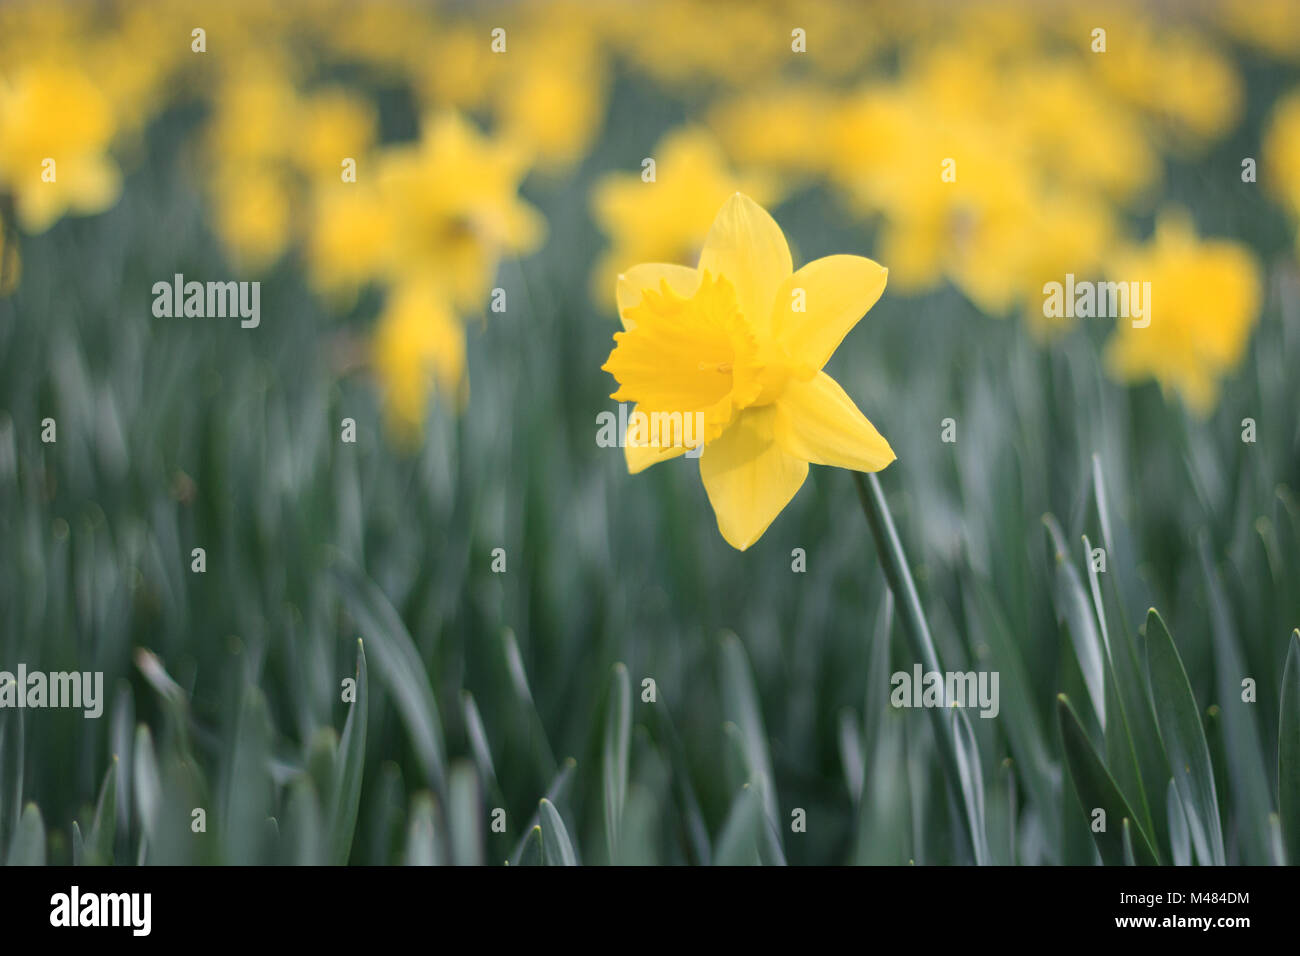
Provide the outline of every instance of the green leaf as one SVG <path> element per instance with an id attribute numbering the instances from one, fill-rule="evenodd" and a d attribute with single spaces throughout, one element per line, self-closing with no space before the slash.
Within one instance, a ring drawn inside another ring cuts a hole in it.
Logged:
<path id="1" fill-rule="evenodd" d="M 628 782 L 628 757 L 630 737 L 631 709 L 630 682 L 625 664 L 618 663 L 614 665 L 605 727 L 603 753 L 604 802 L 606 835 L 611 864 L 618 861 L 619 838 Z"/>
<path id="2" fill-rule="evenodd" d="M 913 578 L 876 473 L 864 475 L 856 470 L 853 474 L 861 504 L 871 530 L 883 573 L 894 598 L 912 652 L 921 662 L 925 671 L 943 673 Z M 944 708 L 928 708 L 945 773 L 945 780 L 955 805 L 963 809 L 961 820 L 975 863 L 982 865 L 988 862 L 987 837 L 981 806 L 971 800 L 972 782 L 963 775 L 962 767 L 978 766 L 980 762 L 978 750 L 959 754 L 959 748 L 973 746 L 973 735 L 966 741 L 959 740 L 954 732 L 954 725 L 945 717 Z"/>
<path id="3" fill-rule="evenodd" d="M 747 866 L 760 864 L 759 844 L 763 813 L 761 797 L 751 785 L 744 785 L 734 800 L 716 843 L 713 862 L 718 866 Z"/>
<path id="4" fill-rule="evenodd" d="M 775 865 L 784 865 L 784 855 L 777 821 L 780 815 L 776 794 L 766 732 L 748 658 L 741 642 L 734 634 L 726 633 L 721 642 L 723 695 L 727 715 L 733 718 L 738 734 L 739 748 L 747 775 L 747 782 L 754 787 L 762 800 L 765 822 L 761 832 L 761 848 L 765 861 Z"/>
<path id="5" fill-rule="evenodd" d="M 483 840 L 482 823 L 484 815 L 477 774 L 473 764 L 464 760 L 456 760 L 450 766 L 448 819 L 450 834 L 452 863 L 462 866 L 476 866 L 483 864 Z"/>
<path id="6" fill-rule="evenodd" d="M 554 774 L 557 766 L 553 750 L 550 745 L 545 726 L 536 705 L 527 676 L 522 654 L 514 631 L 508 627 L 501 630 L 503 650 L 511 683 L 522 709 L 531 725 L 530 730 L 536 744 L 532 749 L 540 764 L 539 769 L 545 775 Z"/>
<path id="7" fill-rule="evenodd" d="M 1054 769 L 1038 711 L 1030 693 L 1033 683 L 1029 678 L 1020 644 L 1011 633 L 988 581 L 980 577 L 976 582 L 975 595 L 967 593 L 965 601 L 967 621 L 975 641 L 989 646 L 991 666 L 1000 673 L 1000 728 L 1005 731 L 1016 762 L 1016 772 L 1023 780 L 1049 834 L 1048 839 L 1054 844 L 1059 840 L 1052 835 L 1059 832 L 1059 816 L 1056 812 L 1058 786 L 1053 781 Z"/>
<path id="8" fill-rule="evenodd" d="M 573 758 L 568 758 L 561 767 L 548 790 L 545 799 L 553 803 L 563 798 L 567 791 L 576 762 Z M 531 830 L 540 823 L 540 805 L 538 810 L 534 812 L 511 858 L 513 865 L 522 865 L 522 857 L 531 834 Z"/>
<path id="9" fill-rule="evenodd" d="M 1094 608 L 1101 635 L 1105 669 L 1105 690 L 1104 707 L 1106 715 L 1104 737 L 1106 760 L 1120 787 L 1140 815 L 1138 820 L 1148 833 L 1156 832 L 1147 799 L 1130 720 L 1130 708 L 1125 701 L 1133 701 L 1133 713 L 1138 716 L 1144 692 L 1127 656 L 1127 637 L 1122 647 L 1116 647 L 1110 638 L 1098 574 L 1091 559 L 1092 549 L 1091 543 L 1085 534 L 1083 538 L 1085 561 Z"/>
<path id="10" fill-rule="evenodd" d="M 318 793 L 311 776 L 304 774 L 296 777 L 289 787 L 287 806 L 284 812 L 283 839 L 287 862 L 301 866 L 319 866 L 324 864 L 326 852 L 324 818 Z"/>
<path id="11" fill-rule="evenodd" d="M 379 677 L 394 697 L 426 777 L 440 794 L 446 789 L 445 746 L 436 700 L 423 663 L 408 632 L 394 608 L 377 586 L 349 561 L 341 558 L 335 572 L 346 607 L 374 655 Z"/>
<path id="12" fill-rule="evenodd" d="M 1133 846 L 1133 825 L 1130 819 L 1126 817 L 1122 822 L 1123 829 L 1122 838 L 1122 843 L 1124 862 L 1125 866 L 1134 866 L 1138 865 L 1136 861 Z"/>
<path id="13" fill-rule="evenodd" d="M 1287 863 L 1300 866 L 1300 628 L 1291 634 L 1282 681 L 1279 728 L 1279 816 Z"/>
<path id="14" fill-rule="evenodd" d="M 367 725 L 369 703 L 367 666 L 362 639 L 357 639 L 356 698 L 350 705 L 339 749 L 337 782 L 332 794 L 329 815 L 331 861 L 338 865 L 346 864 L 350 855 L 360 801 L 365 760 Z"/>
<path id="15" fill-rule="evenodd" d="M 539 802 L 539 817 L 546 865 L 576 866 L 577 862 L 574 849 L 563 821 L 555 807 L 548 799 L 544 798 Z"/>
<path id="16" fill-rule="evenodd" d="M 222 784 L 219 820 L 223 843 L 222 849 L 224 862 L 239 865 L 257 865 L 267 862 L 268 847 L 262 822 L 275 812 L 275 787 L 269 773 L 273 732 L 269 707 L 264 694 L 256 683 L 245 686 L 228 764 Z"/>
<path id="17" fill-rule="evenodd" d="M 40 811 L 34 803 L 28 803 L 25 807 L 19 821 L 8 856 L 7 866 L 43 866 L 46 862 L 46 838 L 45 829 Z"/>
<path id="18" fill-rule="evenodd" d="M 1067 626 L 1075 654 L 1098 725 L 1105 730 L 1105 653 L 1089 599 L 1076 568 L 1068 559 L 1063 535 L 1054 517 L 1046 514 L 1043 519 L 1054 560 L 1053 598 L 1059 626 Z"/>
<path id="19" fill-rule="evenodd" d="M 147 726 L 141 723 L 136 730 L 134 753 L 135 757 L 132 789 L 135 799 L 137 818 L 141 827 L 141 854 L 143 854 L 145 842 L 154 838 L 162 800 L 162 784 L 151 734 Z"/>
<path id="20" fill-rule="evenodd" d="M 1218 573 L 1214 567 L 1207 538 L 1203 534 L 1198 542 L 1202 568 L 1209 600 L 1218 702 L 1222 721 L 1233 817 L 1243 860 L 1264 861 L 1270 858 L 1269 838 L 1267 820 L 1273 810 L 1263 749 L 1254 714 L 1254 704 L 1242 701 L 1239 680 L 1248 672 L 1242 661 L 1239 639 Z"/>
<path id="21" fill-rule="evenodd" d="M 87 862 L 94 864 L 110 864 L 113 860 L 113 845 L 115 836 L 118 758 L 114 755 L 101 785 L 93 821 L 89 831 L 87 845 Z"/>
<path id="22" fill-rule="evenodd" d="M 514 864 L 518 866 L 539 866 L 544 865 L 542 838 L 542 830 L 540 824 L 533 824 L 527 831 L 519 846 Z M 506 865 L 511 865 L 508 860 Z"/>
<path id="23" fill-rule="evenodd" d="M 1208 748 L 1197 706 L 1181 659 L 1170 635 L 1159 614 L 1152 608 L 1148 613 L 1146 627 L 1147 667 L 1158 727 L 1178 794 L 1186 813 L 1190 836 L 1199 860 L 1204 864 L 1224 865 L 1225 860 L 1217 797 Z"/>
<path id="24" fill-rule="evenodd" d="M 0 850 L 10 844 L 16 833 L 20 817 L 24 780 L 25 752 L 24 711 L 20 709 L 0 711 Z M 10 675 L 5 675 L 5 680 L 16 680 Z"/>
<path id="25" fill-rule="evenodd" d="M 485 727 L 474 697 L 470 691 L 466 690 L 461 693 L 466 733 L 479 774 L 488 790 L 494 793 L 498 791 L 497 778 Z"/>
<path id="26" fill-rule="evenodd" d="M 1189 830 L 1184 809 L 1173 779 L 1168 780 L 1166 795 L 1166 813 L 1169 825 L 1172 861 L 1175 866 L 1192 866 L 1192 854 Z"/>
<path id="27" fill-rule="evenodd" d="M 1067 769 L 1081 808 L 1090 817 L 1095 809 L 1105 811 L 1106 827 L 1101 832 L 1092 831 L 1092 837 L 1106 865 L 1124 865 L 1122 826 L 1115 822 L 1136 819 L 1131 808 L 1095 750 L 1074 709 L 1064 695 L 1058 695 L 1058 710 Z M 1157 865 L 1158 858 L 1147 835 L 1134 824 L 1133 848 L 1135 859 L 1143 865 Z"/>
<path id="28" fill-rule="evenodd" d="M 427 792 L 421 792 L 413 798 L 410 816 L 408 822 L 405 856 L 405 864 L 409 866 L 434 866 L 440 863 L 437 844 L 437 809 L 433 796 Z"/>

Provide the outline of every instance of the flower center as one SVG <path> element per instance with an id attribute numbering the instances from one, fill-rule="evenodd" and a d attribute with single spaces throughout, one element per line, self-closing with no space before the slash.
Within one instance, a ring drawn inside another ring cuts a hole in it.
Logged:
<path id="1" fill-rule="evenodd" d="M 734 286 L 724 277 L 714 277 L 706 271 L 696 292 L 690 297 L 679 296 L 664 280 L 658 289 L 644 289 L 641 302 L 624 313 L 630 328 L 614 335 L 616 346 L 603 368 L 615 377 L 620 387 L 611 397 L 619 401 L 633 401 L 645 412 L 703 414 L 704 441 L 715 439 L 742 408 L 773 401 L 790 377 L 789 359 L 772 344 L 759 341 L 740 310 Z"/>

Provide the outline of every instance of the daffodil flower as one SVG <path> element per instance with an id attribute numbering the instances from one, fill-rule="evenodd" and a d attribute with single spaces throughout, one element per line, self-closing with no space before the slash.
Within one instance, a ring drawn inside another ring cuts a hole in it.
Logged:
<path id="1" fill-rule="evenodd" d="M 820 258 L 794 271 L 786 239 L 767 211 L 739 192 L 725 202 L 708 233 L 696 268 L 669 264 L 638 264 L 619 277 L 616 293 L 624 330 L 614 335 L 616 345 L 604 367 L 620 384 L 612 399 L 632 402 L 647 416 L 694 415 L 703 425 L 700 471 L 722 535 L 735 548 L 743 550 L 756 542 L 805 481 L 810 463 L 870 472 L 881 470 L 896 458 L 892 448 L 823 367 L 850 329 L 883 294 L 888 271 L 870 259 L 847 254 Z M 651 444 L 628 436 L 624 446 L 630 473 L 686 452 L 686 442 Z"/>

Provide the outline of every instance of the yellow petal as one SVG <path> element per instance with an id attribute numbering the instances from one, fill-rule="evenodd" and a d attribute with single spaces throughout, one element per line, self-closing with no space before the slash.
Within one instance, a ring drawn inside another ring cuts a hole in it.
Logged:
<path id="1" fill-rule="evenodd" d="M 74 166 L 75 178 L 72 182 L 69 197 L 70 204 L 79 212 L 85 214 L 97 213 L 113 205 L 117 200 L 122 188 L 122 175 L 116 163 L 106 156 L 90 156 Z M 63 179 L 64 169 L 60 169 L 60 178 Z"/>
<path id="2" fill-rule="evenodd" d="M 618 313 L 625 329 L 630 329 L 635 323 L 628 320 L 625 315 L 626 310 L 640 304 L 645 289 L 659 291 L 661 281 L 667 281 L 671 289 L 683 298 L 689 298 L 695 294 L 700 282 L 700 273 L 696 269 L 676 264 L 646 263 L 636 265 L 619 275 L 616 287 Z"/>
<path id="3" fill-rule="evenodd" d="M 808 463 L 789 455 L 775 442 L 774 431 L 776 409 L 769 405 L 744 410 L 719 438 L 705 447 L 700 460 L 701 473 L 707 494 L 715 512 L 720 532 L 728 543 L 739 550 L 745 550 L 757 540 L 799 489 L 807 476 Z"/>
<path id="4" fill-rule="evenodd" d="M 706 239 L 699 261 L 700 271 L 708 270 L 713 275 L 726 277 L 735 286 L 742 314 L 761 337 L 770 333 L 769 325 L 777 289 L 792 273 L 791 255 L 783 233 L 769 214 L 749 197 L 737 192 L 725 203 L 715 219 Z"/>
<path id="5" fill-rule="evenodd" d="M 776 402 L 775 436 L 778 442 L 787 453 L 813 463 L 866 472 L 880 471 L 897 458 L 887 441 L 866 418 L 840 386 L 824 372 L 819 372 L 810 382 L 791 381 Z"/>
<path id="6" fill-rule="evenodd" d="M 850 255 L 834 255 L 811 261 L 785 280 L 776 294 L 772 318 L 772 334 L 793 360 L 816 369 L 822 368 L 848 332 L 879 299 L 885 288 L 888 270 L 868 258 Z"/>
<path id="7" fill-rule="evenodd" d="M 644 445 L 625 442 L 624 452 L 629 474 L 636 474 L 657 463 L 679 456 L 687 450 L 684 445 Z"/>

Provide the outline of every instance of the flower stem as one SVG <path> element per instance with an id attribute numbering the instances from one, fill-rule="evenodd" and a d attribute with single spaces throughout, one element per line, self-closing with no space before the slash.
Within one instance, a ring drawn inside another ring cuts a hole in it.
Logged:
<path id="1" fill-rule="evenodd" d="M 943 673 L 912 576 L 877 476 L 854 471 L 853 475 L 860 501 L 872 533 L 886 581 L 894 597 L 912 652 L 921 662 L 926 673 Z M 948 784 L 956 805 L 964 808 L 963 821 L 976 864 L 988 863 L 987 839 L 984 826 L 982 772 L 974 736 L 963 709 L 952 709 L 952 718 L 946 712 L 949 708 L 930 708 Z"/>

